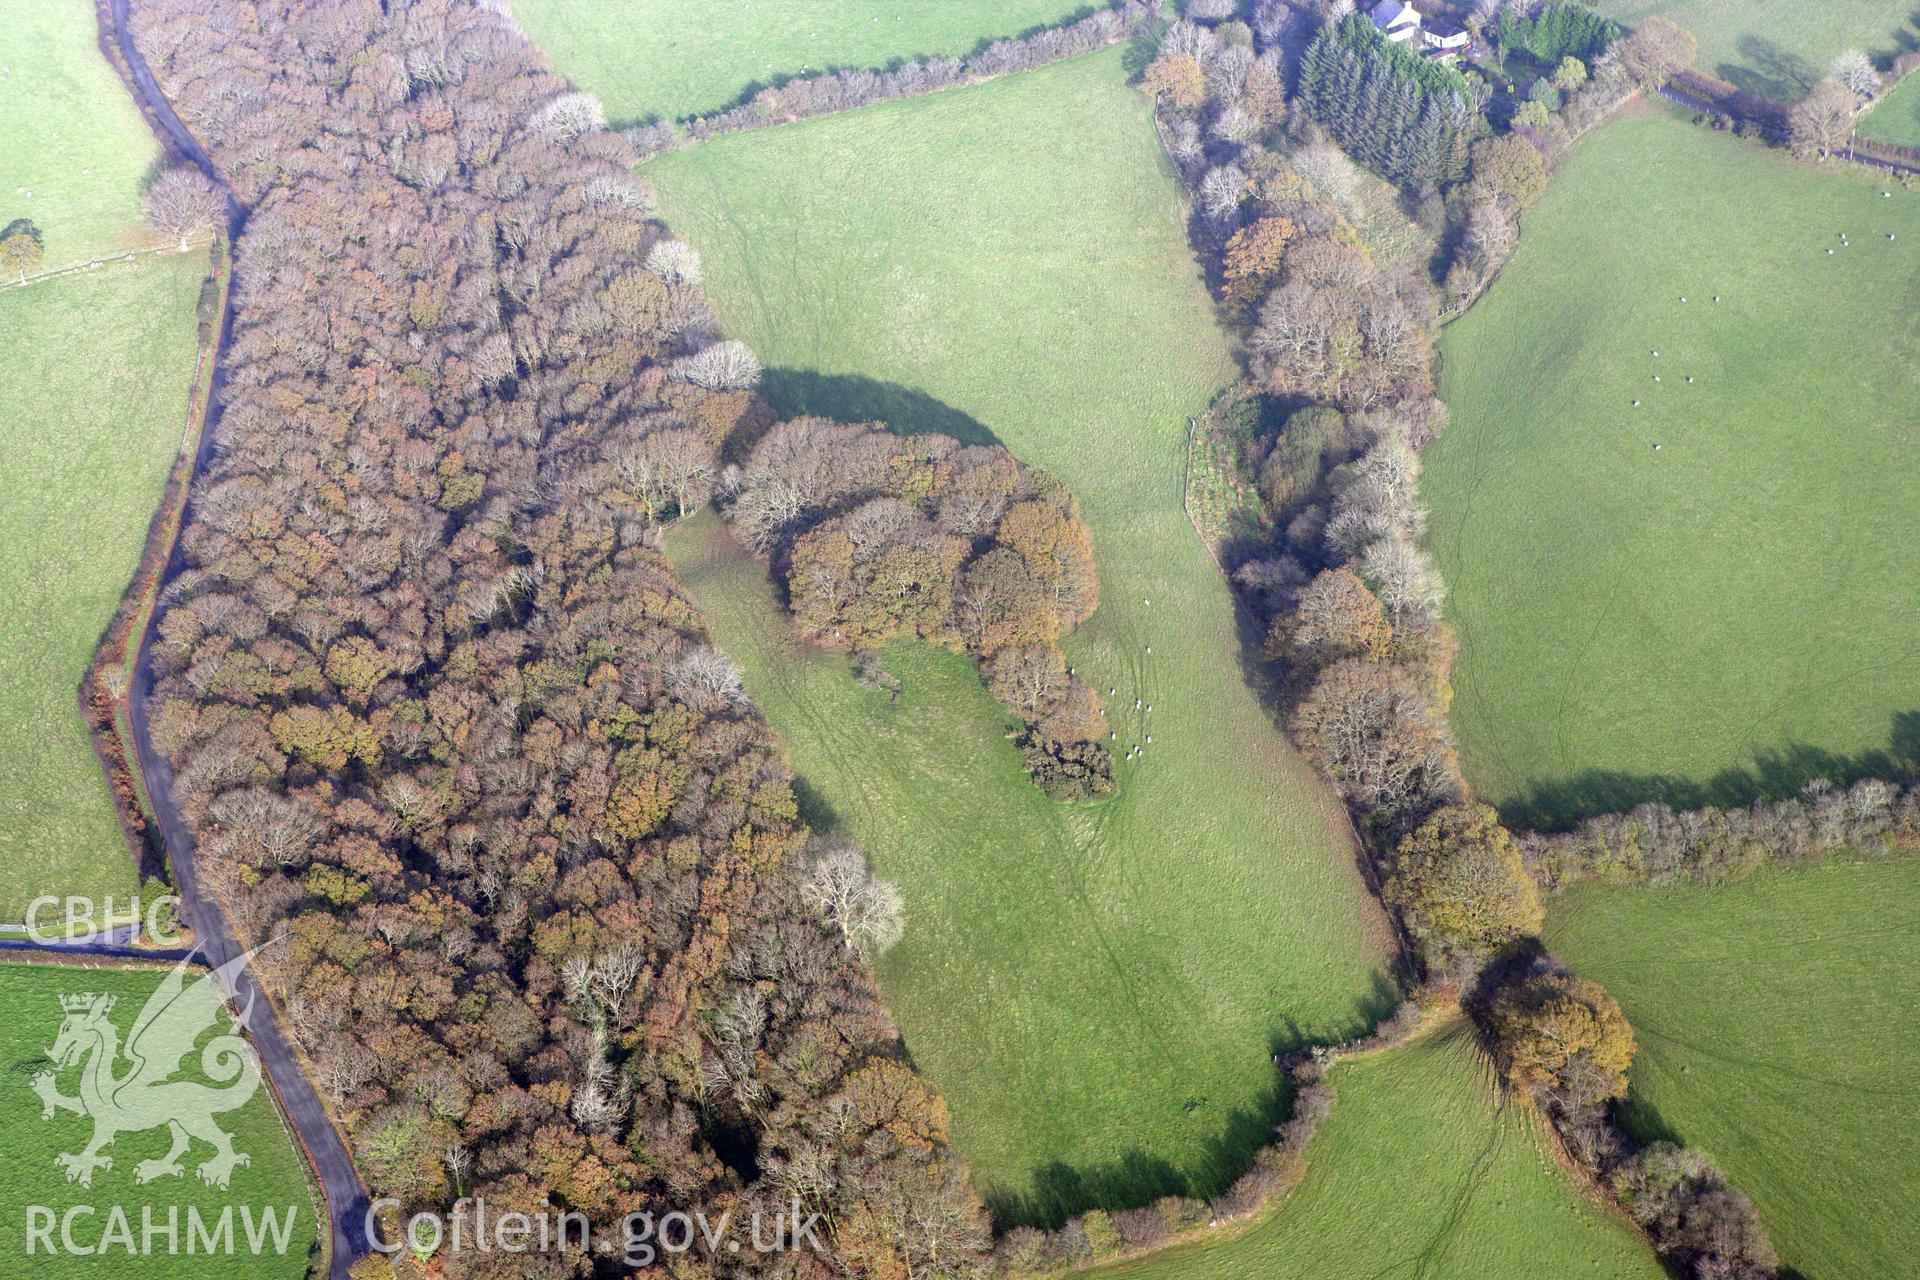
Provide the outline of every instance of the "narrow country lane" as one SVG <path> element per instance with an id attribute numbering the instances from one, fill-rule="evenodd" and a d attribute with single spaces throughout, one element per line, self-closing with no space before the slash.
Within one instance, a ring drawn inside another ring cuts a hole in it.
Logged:
<path id="1" fill-rule="evenodd" d="M 351 1263 L 371 1250 L 366 1232 L 369 1198 L 341 1136 L 303 1068 L 274 1005 L 259 988 L 249 968 L 236 981 L 233 996 L 241 1009 L 252 1005 L 251 1032 L 268 1079 L 318 1179 L 331 1220 L 331 1280 L 347 1280 Z M 243 951 L 218 903 L 201 889 L 192 836 L 173 801 L 171 765 L 151 745 L 146 704 L 151 685 L 148 651 L 158 613 L 156 608 L 139 640 L 128 710 L 138 757 L 183 905 L 180 914 L 194 932 L 201 957 L 217 968 Z M 129 0 L 110 0 L 113 36 L 136 92 L 176 149 L 227 190 L 230 230 L 236 236 L 246 213 L 213 165 L 207 153 L 175 113 L 135 45 L 128 25 Z M 211 448 L 217 422 L 222 370 L 216 360 L 196 476 Z M 223 335 L 231 320 L 231 300 L 222 319 Z"/>

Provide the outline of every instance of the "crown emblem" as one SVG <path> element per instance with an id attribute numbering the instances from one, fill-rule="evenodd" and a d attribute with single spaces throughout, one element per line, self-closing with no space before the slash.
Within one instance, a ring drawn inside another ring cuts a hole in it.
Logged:
<path id="1" fill-rule="evenodd" d="M 113 998 L 109 996 L 103 997 L 90 992 L 78 995 L 69 995 L 61 997 L 61 1005 L 64 1011 L 71 1013 L 89 1012 L 98 1004 L 102 1012 L 112 1008 Z"/>

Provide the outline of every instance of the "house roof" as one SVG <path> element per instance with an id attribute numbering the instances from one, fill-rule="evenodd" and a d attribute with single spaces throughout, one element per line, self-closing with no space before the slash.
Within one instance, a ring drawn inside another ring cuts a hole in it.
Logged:
<path id="1" fill-rule="evenodd" d="M 1370 19 L 1379 27 L 1384 28 L 1398 22 L 1409 19 L 1417 24 L 1421 21 L 1421 16 L 1411 3 L 1403 3 L 1399 0 L 1380 0 L 1369 13 Z"/>
<path id="2" fill-rule="evenodd" d="M 1444 18 L 1438 17 L 1426 19 L 1425 26 L 1426 31 L 1434 36 L 1442 38 L 1450 38 L 1468 34 L 1464 26 Z"/>

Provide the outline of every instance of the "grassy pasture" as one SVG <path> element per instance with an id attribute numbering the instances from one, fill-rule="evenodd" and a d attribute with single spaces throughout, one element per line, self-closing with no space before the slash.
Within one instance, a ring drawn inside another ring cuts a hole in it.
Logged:
<path id="1" fill-rule="evenodd" d="M 145 246 L 152 241 L 142 225 L 140 200 L 146 178 L 160 162 L 160 151 L 121 81 L 97 50 L 95 12 L 86 0 L 51 0 L 18 7 L 0 27 L 0 227 L 20 217 L 30 218 L 42 232 L 46 269 L 81 262 L 101 254 Z"/>
<path id="2" fill-rule="evenodd" d="M 1644 1241 L 1623 1222 L 1583 1194 L 1556 1163 L 1533 1115 L 1500 1102 L 1492 1071 L 1464 1025 L 1456 1021 L 1405 1048 L 1339 1064 L 1328 1075 L 1338 1102 L 1305 1154 L 1309 1170 L 1302 1185 L 1266 1217 L 1225 1239 L 1204 1241 L 1098 1271 L 1103 1280 L 1238 1280 L 1257 1276 L 1304 1280 L 1350 1280 L 1354 1277 L 1419 1277 L 1425 1280 L 1657 1279 L 1665 1274 Z"/>
<path id="3" fill-rule="evenodd" d="M 148 259 L 0 293 L 0 326 L 21 338 L 0 376 L 0 539 L 9 550 L 0 565 L 0 711 L 0 867 L 0 920 L 20 920 L 31 898 L 42 893 L 124 896 L 134 890 L 134 870 L 78 707 L 75 693 L 138 561 L 144 537 L 179 443 L 196 348 L 195 305 L 207 265 L 202 252 Z"/>
<path id="4" fill-rule="evenodd" d="M 1696 35 L 1700 48 L 1694 65 L 1741 88 L 1779 102 L 1795 101 L 1825 75 L 1831 58 L 1847 48 L 1860 48 L 1870 53 L 1894 51 L 1898 32 L 1912 32 L 1909 0 L 1592 0 L 1589 7 L 1631 26 L 1655 14 L 1670 18 Z"/>
<path id="5" fill-rule="evenodd" d="M 1909 1273 L 1920 1250 L 1920 1087 L 1912 1070 L 1920 1052 L 1920 861 L 1838 862 L 1816 868 L 1764 871 L 1732 885 L 1659 888 L 1581 887 L 1551 908 L 1546 935 L 1551 950 L 1616 996 L 1635 1028 L 1640 1047 L 1630 1096 L 1632 1124 L 1646 1136 L 1674 1135 L 1711 1153 L 1755 1203 L 1784 1262 L 1807 1280 L 1869 1280 Z"/>
<path id="6" fill-rule="evenodd" d="M 906 941 L 881 964 L 883 986 L 917 1060 L 953 1105 L 956 1141 L 1003 1220 L 1051 1220 L 1092 1203 L 1123 1204 L 1182 1186 L 1210 1191 L 1238 1171 L 1280 1105 L 1270 1055 L 1284 1043 L 1350 1034 L 1383 1010 L 1379 919 L 1355 872 L 1342 815 L 1244 681 L 1232 598 L 1181 510 L 1186 424 L 1234 372 L 1185 243 L 1176 187 L 1115 50 L 1001 81 L 704 144 L 648 166 L 672 225 L 706 254 L 709 289 L 729 330 L 753 344 L 771 368 L 766 389 L 778 406 L 999 441 L 1063 479 L 1079 497 L 1095 539 L 1104 603 L 1066 645 L 1069 661 L 1109 699 L 1118 755 L 1154 736 L 1140 762 L 1122 766 L 1118 794 L 1099 806 L 1056 807 L 1025 780 L 1003 716 L 964 659 L 896 646 L 884 661 L 905 687 L 898 702 L 853 680 L 846 659 L 798 650 L 763 572 L 709 519 L 679 531 L 673 558 L 815 794 L 903 887 L 911 918 Z"/>
<path id="7" fill-rule="evenodd" d="M 894 4 L 876 0 L 717 0 L 703 5 L 667 0 L 512 0 L 513 11 L 528 34 L 577 85 L 599 96 L 613 119 L 678 118 L 722 109 L 754 89 L 806 71 L 883 67 L 894 61 L 932 55 L 965 56 L 984 39 L 1012 36 L 1034 27 L 1053 24 L 1088 6 L 1076 0 L 940 0 L 936 3 Z"/>
<path id="8" fill-rule="evenodd" d="M 1423 493 L 1433 508 L 1431 545 L 1452 587 L 1450 611 L 1462 641 L 1453 718 L 1468 776 L 1482 795 L 1524 824 L 1552 824 L 1658 797 L 1689 805 L 1793 792 L 1810 777 L 1884 770 L 1886 753 L 1920 754 L 1912 673 L 1920 659 L 1920 511 L 1911 487 L 1920 445 L 1920 197 L 1853 167 L 1813 168 L 1647 110 L 1625 115 L 1580 144 L 1528 219 L 1520 248 L 1486 299 L 1444 334 L 1442 390 L 1453 424 L 1431 454 Z"/>
<path id="9" fill-rule="evenodd" d="M 0 318 L 9 357 L 0 371 L 0 591 L 8 606 L 0 615 L 0 868 L 0 921 L 17 921 L 37 894 L 128 895 L 135 874 L 76 704 L 77 687 L 134 567 L 178 441 L 196 352 L 195 306 L 206 258 L 198 252 L 141 259 L 0 292 Z M 95 49 L 92 6 L 67 0 L 25 8 L 1 29 L 0 221 L 28 211 L 42 229 L 49 267 L 146 241 L 139 212 L 140 185 L 159 150 L 120 82 Z M 31 202 L 12 188 L 33 190 Z"/>
<path id="10" fill-rule="evenodd" d="M 1910 74 L 1861 117 L 1859 132 L 1861 136 L 1910 147 L 1920 147 L 1920 74 Z"/>
<path id="11" fill-rule="evenodd" d="M 109 1274 L 148 1280 L 300 1280 L 318 1246 L 318 1209 L 300 1156 L 264 1085 L 239 1109 L 215 1119 L 252 1163 L 234 1170 L 227 1190 L 204 1184 L 194 1170 L 212 1151 L 198 1141 L 182 1159 L 184 1174 L 137 1184 L 134 1169 L 141 1160 L 163 1158 L 170 1144 L 165 1128 L 119 1135 L 107 1151 L 113 1166 L 95 1172 L 91 1188 L 68 1182 L 54 1156 L 83 1149 L 94 1133 L 91 1119 L 62 1110 L 46 1120 L 30 1080 L 53 1065 L 46 1055 L 62 1022 L 61 996 L 91 992 L 116 996 L 111 1020 L 124 1038 L 144 1002 L 164 977 L 164 969 L 98 969 L 0 962 L 0 1165 L 8 1207 L 0 1217 L 0 1277 L 60 1280 Z M 130 1256 L 118 1246 L 98 1257 L 26 1252 L 29 1205 L 45 1206 L 61 1216 L 74 1206 L 90 1206 L 95 1213 L 74 1219 L 75 1243 L 88 1248 L 101 1241 L 115 1206 L 127 1213 L 136 1250 L 140 1248 L 143 1206 L 163 1225 L 175 1209 L 181 1225 L 177 1249 L 156 1236 L 151 1256 Z M 258 1258 L 247 1249 L 241 1209 L 297 1213 L 285 1255 L 268 1243 Z M 231 1206 L 236 1253 L 187 1254 L 187 1212 L 191 1205 L 210 1226 Z M 69 1069 L 57 1081 L 62 1094 L 75 1094 L 77 1072 Z M 182 1078 L 205 1081 L 194 1054 Z M 113 1070 L 126 1073 L 124 1057 Z"/>

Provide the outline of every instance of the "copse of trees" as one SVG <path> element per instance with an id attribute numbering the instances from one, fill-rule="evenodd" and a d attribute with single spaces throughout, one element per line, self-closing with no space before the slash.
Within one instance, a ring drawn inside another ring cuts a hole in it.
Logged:
<path id="1" fill-rule="evenodd" d="M 1590 64 L 1613 43 L 1626 34 L 1626 28 L 1579 3 L 1548 4 L 1531 15 L 1513 8 L 1503 8 L 1489 33 L 1503 51 L 1524 53 L 1542 66 L 1555 67 L 1568 57 Z"/>
<path id="2" fill-rule="evenodd" d="M 135 36 L 177 108 L 251 207 L 235 248 L 234 323 L 210 463 L 196 484 L 152 648 L 151 740 L 174 763 L 174 798 L 195 835 L 202 876 L 245 939 L 285 938 L 260 961 L 376 1195 L 444 1213 L 462 1193 L 528 1212 L 563 1206 L 608 1232 L 635 1212 L 785 1213 L 795 1198 L 833 1223 L 827 1256 L 785 1254 L 754 1274 L 968 1276 L 985 1265 L 986 1218 L 946 1145 L 946 1108 L 912 1072 L 862 959 L 898 936 L 901 904 L 849 849 L 820 845 L 800 823 L 789 766 L 655 547 L 655 527 L 698 501 L 722 437 L 756 422 L 749 364 L 719 342 L 688 261 L 655 221 L 629 151 L 491 6 L 452 0 L 256 5 L 236 0 L 154 0 L 134 7 Z M 603 1258 L 464 1252 L 437 1260 L 453 1278 L 589 1274 Z M 743 1266 L 722 1254 L 690 1264 L 724 1276 Z"/>
<path id="3" fill-rule="evenodd" d="M 1224 305 L 1247 322 L 1253 386 L 1273 403 L 1301 406 L 1248 457 L 1278 535 L 1277 546 L 1246 557 L 1233 576 L 1269 623 L 1267 654 L 1285 662 L 1292 731 L 1332 778 L 1387 851 L 1438 807 L 1465 796 L 1446 731 L 1444 665 L 1453 643 L 1438 615 L 1444 587 L 1418 543 L 1426 517 L 1416 498 L 1420 449 L 1444 424 L 1444 409 L 1431 399 L 1431 330 L 1436 318 L 1431 287 L 1414 271 L 1381 271 L 1340 213 L 1289 164 L 1283 146 L 1318 145 L 1316 124 L 1266 89 L 1281 82 L 1279 50 L 1255 35 L 1252 49 L 1229 33 L 1232 24 L 1182 21 L 1170 27 L 1141 83 L 1159 107 L 1162 136 L 1197 201 L 1192 226 Z M 1371 28 L 1336 25 L 1322 32 L 1323 50 L 1372 47 Z M 1255 15 L 1254 32 L 1296 31 L 1298 11 L 1263 5 Z M 1452 71 L 1423 63 L 1418 75 L 1439 84 Z M 1205 97 L 1192 103 L 1194 71 Z"/>
<path id="4" fill-rule="evenodd" d="M 1385 38 L 1364 14 L 1352 13 L 1324 28 L 1307 49 L 1300 66 L 1297 89 L 1298 105 L 1321 123 L 1350 156 L 1396 182 L 1415 188 L 1435 188 L 1459 181 L 1466 173 L 1467 149 L 1479 123 L 1471 105 L 1471 91 L 1464 76 L 1444 63 L 1420 56 Z"/>
<path id="5" fill-rule="evenodd" d="M 902 634 L 966 652 L 978 659 L 993 695 L 1029 726 L 1022 743 L 1034 778 L 1053 795 L 1078 799 L 1110 791 L 1112 771 L 1101 702 L 1093 689 L 1066 669 L 1058 638 L 1091 614 L 1099 601 L 1091 538 L 1072 498 L 1058 482 L 997 446 L 965 446 L 943 435 L 897 436 L 881 428 L 799 418 L 774 427 L 725 478 L 725 508 L 735 530 L 782 578 L 797 626 L 817 641 L 865 650 Z"/>
<path id="6" fill-rule="evenodd" d="M 1278 282 L 1261 303 L 1249 342 L 1256 356 L 1255 372 L 1265 380 L 1267 392 L 1278 397 L 1329 402 L 1346 410 L 1363 410 L 1431 390 L 1431 291 L 1405 276 L 1388 276 L 1377 269 L 1360 246 L 1330 234 L 1307 234 L 1287 252 L 1271 278 Z M 1288 212 L 1262 213 L 1262 217 L 1286 217 L 1295 202 L 1283 198 L 1271 207 Z M 1262 196 L 1255 195 L 1255 210 L 1262 209 Z"/>

